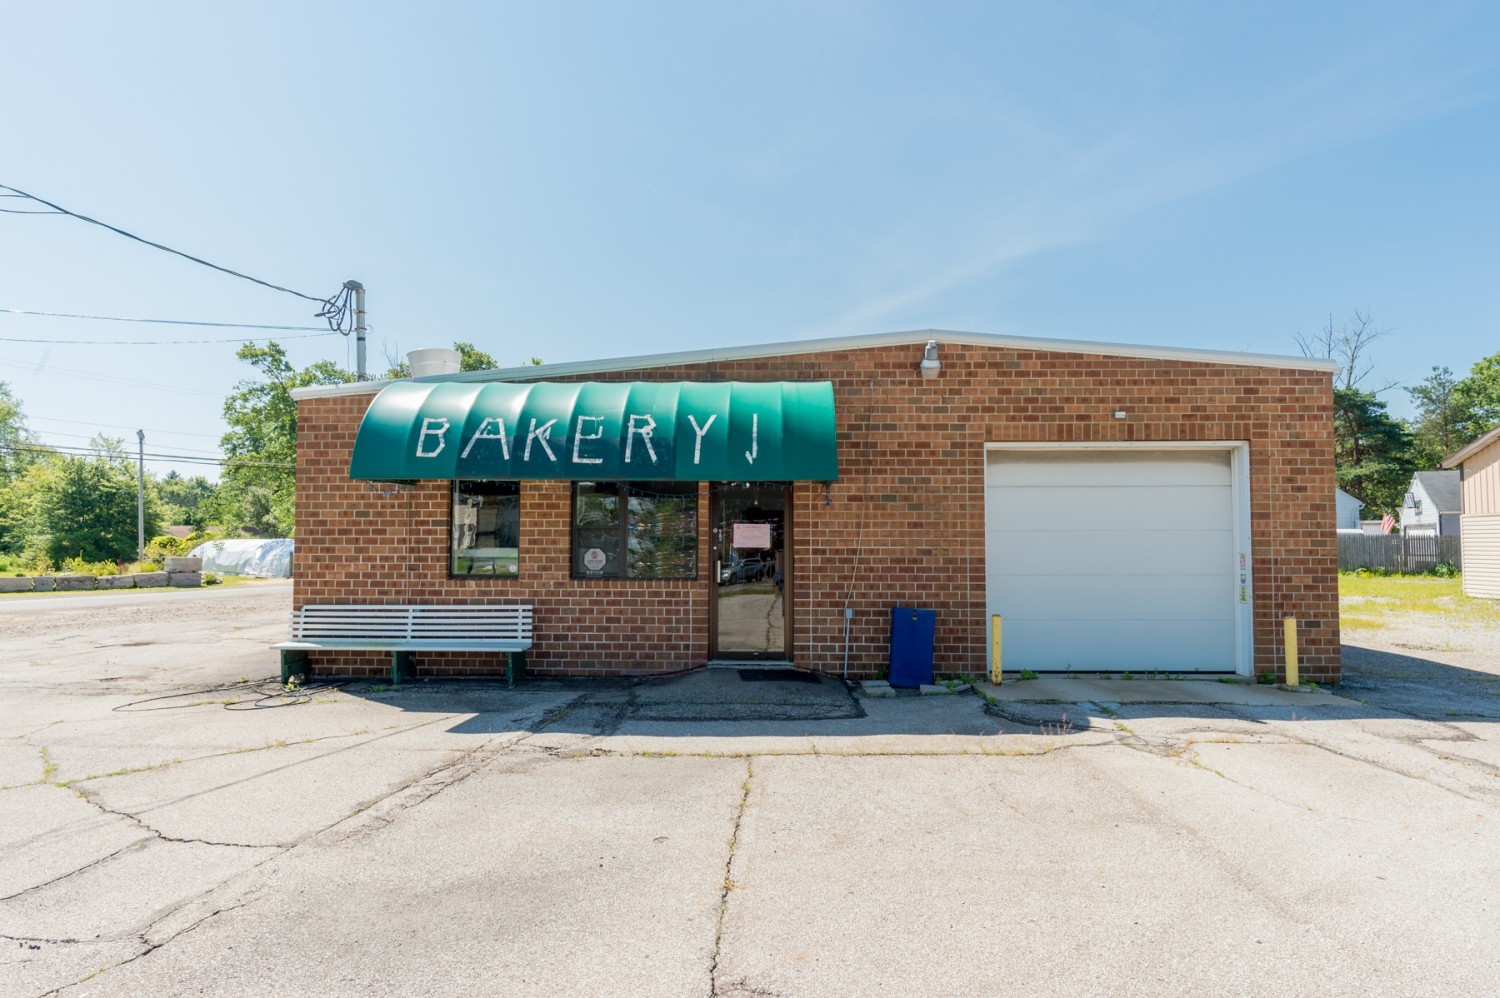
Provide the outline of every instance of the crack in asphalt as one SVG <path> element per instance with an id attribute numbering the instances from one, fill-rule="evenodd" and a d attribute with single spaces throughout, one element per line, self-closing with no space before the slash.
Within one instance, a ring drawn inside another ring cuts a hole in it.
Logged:
<path id="1" fill-rule="evenodd" d="M 153 837 L 149 836 L 134 841 L 82 866 L 45 881 L 4 896 L 0 896 L 0 902 L 8 901 L 42 889 L 87 871 L 145 843 L 151 841 Z"/>
<path id="2" fill-rule="evenodd" d="M 106 814 L 125 819 L 148 833 L 153 838 L 166 842 L 185 844 L 199 844 L 218 847 L 252 849 L 283 848 L 280 844 L 260 845 L 217 841 L 168 835 L 134 814 L 107 806 L 98 800 L 86 788 L 74 787 L 74 791 L 76 796 Z M 85 867 L 74 871 L 67 876 L 82 872 Z"/>
<path id="3" fill-rule="evenodd" d="M 728 853 L 724 865 L 724 875 L 718 909 L 713 950 L 709 970 L 709 998 L 717 998 L 730 992 L 720 990 L 718 979 L 718 969 L 721 955 L 724 925 L 728 910 L 730 893 L 735 887 L 732 875 L 742 821 L 748 804 L 753 776 L 753 757 L 747 757 L 745 778 L 741 786 L 741 792 L 728 845 Z"/>
<path id="4" fill-rule="evenodd" d="M 1268 884 L 1256 876 L 1257 871 L 1238 864 L 1233 856 L 1223 852 L 1222 843 L 1159 807 L 1147 796 L 1139 792 L 1129 782 L 1115 780 L 1093 771 L 1086 763 L 1084 767 L 1090 777 L 1109 789 L 1111 793 L 1133 803 L 1136 808 L 1153 816 L 1161 825 L 1175 829 L 1195 842 L 1200 847 L 1193 851 L 1218 869 L 1231 881 L 1281 918 L 1326 942 L 1321 925 L 1309 919 L 1304 911 L 1294 902 L 1275 894 Z M 1247 785 L 1231 780 L 1238 785 Z"/>
<path id="5" fill-rule="evenodd" d="M 1192 747 L 1196 744 L 1224 744 L 1223 740 L 1167 737 L 1154 741 L 1139 735 L 1127 728 L 1123 729 L 1130 734 L 1118 742 L 1121 746 L 1160 758 L 1179 761 L 1250 791 L 1265 796 L 1286 806 L 1300 810 L 1317 811 L 1311 805 L 1287 799 L 1253 784 L 1234 778 L 1202 761 L 1197 751 Z M 1288 740 L 1271 742 L 1263 741 L 1246 742 L 1242 744 L 1293 744 Z M 1123 726 L 1116 720 L 1117 727 Z M 1338 816 L 1343 820 L 1353 820 Z"/>
<path id="6" fill-rule="evenodd" d="M 1275 720 L 1260 719 L 1258 723 L 1275 724 L 1278 731 L 1295 743 L 1326 752 L 1341 758 L 1360 763 L 1397 775 L 1478 803 L 1497 805 L 1496 796 L 1479 793 L 1454 781 L 1434 778 L 1436 774 L 1413 772 L 1398 765 L 1373 758 L 1351 746 L 1341 747 L 1329 741 L 1296 731 Z M 1409 736 L 1371 735 L 1375 739 L 1426 749 Z M 1457 764 L 1462 771 L 1472 763 L 1485 772 L 1494 768 L 1479 761 L 1466 758 L 1462 761 L 1448 760 Z M 1466 737 L 1453 740 L 1465 741 L 1470 739 Z M 1230 706 L 1226 706 L 1227 711 L 1235 713 Z M 1445 726 L 1440 722 L 1427 722 Z"/>
<path id="7" fill-rule="evenodd" d="M 45 993 L 49 995 L 60 994 L 104 973 L 135 961 L 165 946 L 221 914 L 243 907 L 255 900 L 261 889 L 257 886 L 250 887 L 245 898 L 217 908 L 158 941 L 151 941 L 150 936 L 155 928 L 185 909 L 217 892 L 231 889 L 231 885 L 292 851 L 345 825 L 351 826 L 333 841 L 342 841 L 387 825 L 401 814 L 433 798 L 482 769 L 484 764 L 500 756 L 553 721 L 543 714 L 521 737 L 496 746 L 497 736 L 405 782 L 358 807 L 352 812 L 287 844 L 255 846 L 167 836 L 132 814 L 108 808 L 89 798 L 80 787 L 75 792 L 86 801 L 102 811 L 131 821 L 163 841 L 201 843 L 272 851 L 271 855 L 208 889 L 180 900 L 140 930 L 117 936 L 92 939 L 49 939 L 1 936 L 19 941 L 61 944 L 88 944 L 140 940 L 142 952 Z M 381 804 L 472 761 L 450 779 L 439 781 L 409 802 L 402 802 L 388 818 L 384 817 L 372 828 L 352 824 Z M 82 872 L 81 868 L 48 882 L 53 883 Z M 459 715 L 443 715 L 430 724 Z M 136 847 L 146 838 L 124 848 Z M 105 860 L 99 860 L 87 865 L 92 867 Z"/>
<path id="8" fill-rule="evenodd" d="M 598 731 L 598 736 L 605 737 L 615 735 L 636 708 L 638 699 L 636 687 L 632 686 L 626 689 L 626 698 L 615 704 L 616 709 L 607 716 L 601 724 Z"/>
<path id="9" fill-rule="evenodd" d="M 106 806 L 81 785 L 68 788 L 103 813 L 127 820 L 149 834 L 83 866 L 0 899 L 5 901 L 41 890 L 107 862 L 152 840 L 233 848 L 271 850 L 270 855 L 207 889 L 177 902 L 139 931 L 94 939 L 55 939 L 0 935 L 0 940 L 59 945 L 139 942 L 141 951 L 85 978 L 55 988 L 46 994 L 61 994 L 98 975 L 141 959 L 219 916 L 256 902 L 265 888 L 245 882 L 263 866 L 316 839 L 336 842 L 377 833 L 404 815 L 506 757 L 576 758 L 586 756 L 724 758 L 745 758 L 746 767 L 725 860 L 709 974 L 709 998 L 776 994 L 752 987 L 744 977 L 721 982 L 720 967 L 737 850 L 752 788 L 755 757 L 822 755 L 890 757 L 969 755 L 1046 755 L 1059 750 L 1120 747 L 1189 765 L 1292 808 L 1313 809 L 1309 804 L 1290 801 L 1212 768 L 1202 760 L 1194 744 L 1218 741 L 1213 734 L 1231 735 L 1250 744 L 1299 744 L 1394 773 L 1476 801 L 1494 803 L 1427 775 L 1410 772 L 1360 752 L 1358 745 L 1340 746 L 1277 724 L 1275 740 L 1201 725 L 1186 733 L 1206 737 L 1141 736 L 1114 715 L 1095 720 L 1094 736 L 1110 735 L 1102 740 L 1078 740 L 1088 727 L 1054 739 L 1052 745 L 988 751 L 978 735 L 978 745 L 936 750 L 826 750 L 817 746 L 749 752 L 655 752 L 640 750 L 612 750 L 597 744 L 618 732 L 640 707 L 634 687 L 623 699 L 585 693 L 545 710 L 516 737 L 514 729 L 493 736 L 360 805 L 346 815 L 287 843 L 256 845 L 167 835 L 135 814 Z M 603 716 L 578 746 L 526 744 L 582 707 L 599 707 Z M 1377 740 L 1411 745 L 1458 766 L 1492 774 L 1500 769 L 1480 760 L 1447 756 L 1413 736 L 1370 735 Z M 224 891 L 224 902 L 159 939 L 152 938 L 159 925 Z M 382 734 L 313 758 L 319 759 L 407 731 L 450 720 L 462 714 L 454 712 L 420 724 L 384 727 Z M 1455 731 L 1454 741 L 1481 741 L 1473 734 L 1429 718 L 1417 718 Z M 272 744 L 197 757 L 190 761 L 283 747 Z M 1280 899 L 1244 882 L 1265 904 L 1280 905 Z M 1264 724 L 1269 720 L 1226 710 L 1227 717 Z M 1036 721 L 999 714 L 1007 720 L 1033 728 Z M 1166 815 L 1142 798 L 1136 802 L 1161 817 Z M 310 740 L 317 741 L 354 737 L 341 733 Z M 1233 880 L 1244 877 L 1239 868 L 1227 868 Z M 20 737 L 25 740 L 52 725 Z"/>
<path id="10" fill-rule="evenodd" d="M 190 899 L 172 908 L 160 918 L 139 932 L 112 940 L 97 940 L 101 942 L 137 939 L 142 947 L 141 951 L 105 968 L 94 971 L 77 981 L 64 984 L 42 993 L 42 998 L 64 993 L 108 972 L 137 961 L 196 929 L 218 915 L 247 906 L 257 898 L 251 897 L 233 904 L 224 906 L 206 914 L 182 929 L 157 942 L 153 942 L 148 938 L 152 929 L 162 921 L 178 912 L 196 899 Z"/>
<path id="11" fill-rule="evenodd" d="M 71 938 L 59 938 L 19 936 L 0 934 L 0 940 L 15 941 L 22 943 L 36 943 L 57 945 L 74 944 L 87 944 L 100 942 L 117 941 L 124 939 L 132 938 L 132 936 L 120 937 L 114 940 L 102 940 L 96 939 L 92 940 Z"/>

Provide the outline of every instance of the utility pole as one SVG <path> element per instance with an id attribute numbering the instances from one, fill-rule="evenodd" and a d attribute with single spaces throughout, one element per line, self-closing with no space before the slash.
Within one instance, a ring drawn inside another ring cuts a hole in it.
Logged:
<path id="1" fill-rule="evenodd" d="M 354 293 L 354 331 L 356 338 L 356 357 L 357 379 L 361 381 L 368 380 L 366 357 L 365 287 L 359 282 L 354 280 L 347 280 L 343 286 Z"/>
<path id="2" fill-rule="evenodd" d="M 138 543 L 137 560 L 142 560 L 144 556 L 145 537 L 144 524 L 144 431 L 138 429 L 137 433 L 138 437 Z"/>

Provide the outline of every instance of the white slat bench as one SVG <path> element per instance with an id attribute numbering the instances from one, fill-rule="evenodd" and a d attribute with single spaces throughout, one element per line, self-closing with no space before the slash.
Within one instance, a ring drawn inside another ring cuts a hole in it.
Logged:
<path id="1" fill-rule="evenodd" d="M 308 605 L 291 612 L 291 639 L 271 647 L 280 652 L 283 684 L 306 668 L 309 652 L 331 650 L 390 651 L 392 684 L 411 678 L 413 653 L 421 651 L 476 651 L 499 652 L 507 654 L 507 680 L 511 687 L 524 668 L 524 652 L 532 646 L 532 606 L 526 605 Z"/>

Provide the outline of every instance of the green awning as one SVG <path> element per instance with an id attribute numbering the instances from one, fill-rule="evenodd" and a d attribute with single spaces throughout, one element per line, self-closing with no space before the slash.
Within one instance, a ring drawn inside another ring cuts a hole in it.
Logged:
<path id="1" fill-rule="evenodd" d="M 830 382 L 526 383 L 398 382 L 383 389 L 370 405 L 359 428 L 349 469 L 351 478 L 362 480 L 475 479 L 700 480 L 833 481 L 837 476 L 834 396 Z"/>

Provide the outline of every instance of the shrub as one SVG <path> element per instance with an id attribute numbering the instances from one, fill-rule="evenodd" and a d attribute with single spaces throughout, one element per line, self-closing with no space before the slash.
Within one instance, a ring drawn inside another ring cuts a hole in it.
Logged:
<path id="1" fill-rule="evenodd" d="M 144 556 L 149 561 L 158 562 L 169 556 L 178 556 L 185 555 L 191 548 L 187 546 L 185 538 L 179 538 L 173 535 L 161 535 L 151 539 L 145 547 Z"/>
<path id="2" fill-rule="evenodd" d="M 65 559 L 62 563 L 61 571 L 66 574 L 105 576 L 111 576 L 120 574 L 120 565 L 114 562 L 106 561 L 89 562 L 81 557 L 73 557 Z"/>
<path id="3" fill-rule="evenodd" d="M 1445 562 L 1440 562 L 1430 569 L 1430 574 L 1443 578 L 1450 578 L 1459 576 L 1461 574 L 1458 568 L 1451 563 Z"/>
<path id="4" fill-rule="evenodd" d="M 164 558 L 188 555 L 192 549 L 205 542 L 222 539 L 222 534 L 212 531 L 198 530 L 184 537 L 180 538 L 173 535 L 162 535 L 152 538 L 145 548 L 145 559 L 154 562 L 161 562 Z"/>

